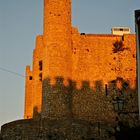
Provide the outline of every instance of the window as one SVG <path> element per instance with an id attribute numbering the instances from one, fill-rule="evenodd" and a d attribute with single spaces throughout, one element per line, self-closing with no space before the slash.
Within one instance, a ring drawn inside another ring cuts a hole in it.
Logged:
<path id="1" fill-rule="evenodd" d="M 39 69 L 41 72 L 43 68 L 43 64 L 42 61 L 39 61 Z"/>
<path id="2" fill-rule="evenodd" d="M 122 41 L 124 41 L 124 36 L 122 36 Z"/>
<path id="3" fill-rule="evenodd" d="M 108 94 L 108 88 L 106 83 L 105 85 L 105 89 L 106 97 Z"/>
<path id="4" fill-rule="evenodd" d="M 32 80 L 33 79 L 32 76 L 29 76 L 29 80 Z"/>

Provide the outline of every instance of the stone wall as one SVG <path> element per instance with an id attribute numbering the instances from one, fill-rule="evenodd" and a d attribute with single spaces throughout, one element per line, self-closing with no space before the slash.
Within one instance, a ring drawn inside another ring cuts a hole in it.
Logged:
<path id="1" fill-rule="evenodd" d="M 52 85 L 51 86 L 50 80 L 49 78 L 43 81 L 44 86 L 43 84 L 44 89 L 43 94 L 43 107 L 42 105 L 43 110 L 41 116 L 43 118 L 54 120 L 54 119 L 58 120 L 65 119 L 75 119 L 82 120 L 94 123 L 96 122 L 113 123 L 117 123 L 120 121 L 125 124 L 126 124 L 126 122 L 129 127 L 133 127 L 137 125 L 138 121 L 138 104 L 137 91 L 136 89 L 132 89 L 129 84 L 128 84 L 126 88 L 124 87 L 120 90 L 118 91 L 122 93 L 117 93 L 117 81 L 116 81 L 112 83 L 112 81 L 108 82 L 110 83 L 107 89 L 106 90 L 103 86 L 103 82 L 101 81 L 96 81 L 95 89 L 92 89 L 89 84 L 89 81 L 83 81 L 80 90 L 76 85 L 76 81 L 69 80 L 69 83 L 66 87 L 63 83 L 64 78 L 60 77 L 56 77 L 56 84 Z M 117 99 L 123 100 L 123 109 L 121 110 L 115 111 L 114 106 L 114 102 L 118 100 Z M 125 83 L 123 80 L 123 87 Z"/>
<path id="2" fill-rule="evenodd" d="M 113 106 L 113 100 L 117 97 L 123 98 L 125 103 L 125 112 L 138 112 L 137 96 L 136 77 L 136 50 L 135 35 L 130 34 L 130 35 L 119 36 L 117 35 L 96 35 L 92 34 L 90 35 L 82 34 L 80 35 L 76 29 L 77 28 L 73 28 L 72 31 L 72 76 L 69 80 L 67 85 L 65 85 L 65 76 L 58 72 L 55 78 L 53 83 L 51 83 L 51 76 L 43 80 L 43 96 L 42 117 L 45 118 L 59 119 L 71 115 L 75 118 L 93 122 L 97 121 L 104 122 L 115 122 L 116 118 L 118 118 L 116 113 L 114 113 Z M 55 64 L 53 68 L 59 68 Z M 59 70 L 63 70 L 63 65 Z M 54 62 L 55 60 L 57 64 L 57 59 L 53 59 Z M 65 61 L 67 62 L 67 58 Z"/>
<path id="3" fill-rule="evenodd" d="M 37 36 L 36 41 L 36 46 L 33 52 L 33 62 L 32 71 L 28 65 L 26 69 L 25 104 L 25 110 L 24 117 L 25 119 L 34 118 L 33 120 L 22 120 L 13 122 L 3 125 L 1 133 L 2 137 L 2 140 L 28 140 L 42 139 L 51 140 L 55 139 L 60 140 L 80 140 L 84 139 L 95 140 L 102 139 L 113 140 L 115 133 L 115 127 L 120 127 L 120 124 L 129 128 L 134 127 L 138 124 L 138 102 L 136 82 L 136 48 L 135 35 L 133 34 L 120 35 L 102 34 L 89 34 L 79 33 L 77 28 L 71 27 L 71 0 L 44 0 L 44 30 L 42 35 Z M 123 103 L 123 109 L 118 111 L 113 104 L 121 100 Z"/>
<path id="4" fill-rule="evenodd" d="M 114 96 L 119 89 L 123 96 L 125 95 L 132 96 L 136 99 L 137 97 L 136 88 L 136 52 L 135 35 L 126 35 L 122 36 L 110 35 L 88 35 L 84 34 L 80 35 L 77 30 L 73 27 L 72 34 L 72 66 L 69 64 L 70 69 L 72 69 L 72 77 L 68 80 L 62 73 L 66 71 L 61 64 L 56 54 L 61 52 L 58 50 L 53 52 L 53 49 L 50 53 L 53 58 L 46 59 L 45 53 L 46 51 L 42 44 L 43 40 L 42 36 L 38 36 L 36 49 L 34 50 L 33 65 L 33 98 L 32 96 L 34 113 L 41 113 L 41 106 L 42 108 L 42 117 L 48 116 L 48 111 L 53 104 L 58 103 L 58 105 L 54 105 L 53 114 L 57 114 L 58 118 L 63 115 L 66 116 L 62 112 L 66 112 L 67 116 L 69 114 L 67 108 L 64 104 L 64 99 L 63 96 L 70 94 L 67 96 L 72 96 L 72 105 L 73 105 L 71 109 L 76 116 L 80 118 L 91 118 L 87 120 L 96 120 L 101 115 L 105 119 L 106 114 L 112 110 L 112 102 L 110 105 L 107 94 L 110 96 Z M 119 51 L 115 50 L 115 43 L 123 43 Z M 48 76 L 49 80 L 44 77 L 47 68 L 50 74 L 53 70 L 53 72 L 52 76 Z M 53 68 L 46 66 L 44 62 L 48 62 L 53 64 Z M 39 62 L 42 61 L 42 71 L 39 70 Z M 114 120 L 114 116 L 111 112 L 110 116 L 110 120 Z M 134 105 L 126 104 L 137 108 L 137 100 Z M 117 81 L 118 78 L 122 80 L 119 82 L 113 83 L 113 81 Z M 70 85 L 70 81 L 74 82 L 76 85 Z M 65 62 L 69 63 L 68 59 L 64 59 Z M 56 112 L 58 112 L 63 114 L 59 116 Z M 43 74 L 40 81 L 40 73 Z M 98 115 L 94 113 L 98 111 Z M 60 54 L 60 57 L 65 54 Z M 100 122 L 103 119 L 99 118 Z M 60 98 L 63 98 L 63 99 L 59 101 Z M 62 88 L 64 87 L 70 87 L 68 88 Z M 59 100 L 57 102 L 55 98 Z M 109 108 L 105 108 L 106 105 Z M 59 73 L 60 69 L 62 71 Z M 42 90 L 42 85 L 43 87 L 43 92 Z M 44 94 L 42 98 L 42 93 Z M 100 102 L 100 105 L 97 104 Z M 54 70 L 56 71 L 54 74 Z M 124 84 L 124 88 L 122 84 Z M 129 111 L 130 109 L 126 109 Z M 53 76 L 56 75 L 56 77 Z M 128 99 L 131 100 L 131 98 Z"/>
<path id="5" fill-rule="evenodd" d="M 33 76 L 31 81 L 26 82 L 27 87 L 25 100 L 26 100 L 25 110 L 29 110 L 28 113 L 25 113 L 26 119 L 29 113 L 30 119 L 34 116 L 40 115 L 44 118 L 54 119 L 67 118 L 68 116 L 88 121 L 108 121 L 112 122 L 116 120 L 116 112 L 114 114 L 112 102 L 116 97 L 123 98 L 125 102 L 126 112 L 137 112 L 138 108 L 137 103 L 136 70 L 136 48 L 135 35 L 133 34 L 120 35 L 102 34 L 80 34 L 77 28 L 71 27 L 71 2 L 70 0 L 66 2 L 66 0 L 60 1 L 52 1 L 44 0 L 44 31 L 43 35 L 38 36 L 36 40 L 36 47 L 33 53 L 33 68 L 31 72 Z M 40 71 L 40 61 L 42 64 L 42 68 Z M 28 82 L 32 82 L 32 86 L 30 86 Z"/>
<path id="6" fill-rule="evenodd" d="M 25 97 L 24 112 L 24 118 L 27 119 L 32 118 L 33 114 L 32 116 L 33 112 L 33 83 L 32 79 L 33 79 L 32 71 L 30 70 L 30 66 L 26 66 L 26 74 L 25 89 Z"/>
<path id="7" fill-rule="evenodd" d="M 32 118 L 41 112 L 42 104 L 42 79 L 43 61 L 43 55 L 44 51 L 43 40 L 43 36 L 39 35 L 36 39 L 36 46 L 33 52 L 33 66 L 32 71 L 27 65 L 26 75 L 25 92 L 25 107 L 24 118 L 27 119 Z"/>
<path id="8" fill-rule="evenodd" d="M 62 140 L 87 140 L 85 139 L 91 140 L 106 139 L 111 140 L 115 140 L 114 134 L 115 136 L 115 130 L 113 125 L 111 124 L 93 123 L 89 123 L 85 121 L 71 120 L 63 120 L 59 121 L 55 120 L 45 120 L 41 119 L 43 120 L 21 120 L 6 124 L 3 127 L 2 125 L 2 130 L 1 132 L 2 136 L 2 140 L 37 140 L 41 139 L 48 140 L 55 140 L 53 139 Z"/>
<path id="9" fill-rule="evenodd" d="M 97 81 L 101 80 L 105 86 L 109 81 L 114 80 L 118 77 L 121 77 L 127 81 L 131 83 L 130 84 L 134 89 L 136 86 L 136 40 L 135 35 L 132 34 L 120 36 L 116 35 L 106 34 L 101 34 L 96 35 L 92 34 L 82 34 L 80 35 L 76 29 L 73 29 L 72 40 L 73 53 L 72 54 L 72 79 L 79 83 L 79 88 L 81 84 L 81 81 L 89 81 L 90 87 L 94 88 L 94 82 Z M 121 42 L 122 44 L 122 50 L 119 51 L 115 51 L 115 47 L 116 43 L 118 43 Z"/>
<path id="10" fill-rule="evenodd" d="M 43 73 L 42 75 L 43 71 L 43 56 L 44 52 L 43 37 L 44 36 L 40 35 L 38 37 L 37 35 L 36 42 L 36 47 L 33 52 L 33 99 L 32 97 L 33 103 L 33 116 L 34 116 L 38 115 L 41 111 L 42 105 L 42 79 L 43 75 L 42 77 Z"/>
<path id="11" fill-rule="evenodd" d="M 3 125 L 1 130 L 2 140 L 19 140 L 26 139 L 24 140 L 28 139 L 32 140 L 34 139 L 39 128 L 39 122 L 35 122 L 30 120 L 18 120 L 20 121 L 16 121 Z"/>

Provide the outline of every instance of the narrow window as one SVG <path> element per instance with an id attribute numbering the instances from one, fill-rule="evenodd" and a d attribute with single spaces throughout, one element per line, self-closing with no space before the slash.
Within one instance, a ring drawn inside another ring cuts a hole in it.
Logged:
<path id="1" fill-rule="evenodd" d="M 124 36 L 122 36 L 122 41 L 124 41 Z"/>
<path id="2" fill-rule="evenodd" d="M 39 70 L 42 71 L 43 66 L 42 61 L 39 61 Z"/>
<path id="3" fill-rule="evenodd" d="M 29 80 L 32 80 L 32 76 L 29 76 Z"/>
<path id="4" fill-rule="evenodd" d="M 106 97 L 108 94 L 107 83 L 106 85 L 105 83 L 105 89 Z"/>

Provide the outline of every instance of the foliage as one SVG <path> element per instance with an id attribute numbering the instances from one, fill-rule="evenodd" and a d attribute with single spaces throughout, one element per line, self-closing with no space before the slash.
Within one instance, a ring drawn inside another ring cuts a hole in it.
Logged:
<path id="1" fill-rule="evenodd" d="M 113 49 L 114 54 L 115 53 L 123 51 L 125 48 L 122 47 L 124 46 L 122 41 L 118 41 L 118 40 L 114 43 L 113 44 L 114 48 Z"/>

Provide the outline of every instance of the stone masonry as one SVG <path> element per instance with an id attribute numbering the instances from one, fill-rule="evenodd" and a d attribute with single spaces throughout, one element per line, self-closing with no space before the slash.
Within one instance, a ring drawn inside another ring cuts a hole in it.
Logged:
<path id="1" fill-rule="evenodd" d="M 130 127 L 135 127 L 138 123 L 138 101 L 137 92 L 136 69 L 136 38 L 135 34 L 125 34 L 121 35 L 105 34 L 90 34 L 80 33 L 76 27 L 72 27 L 71 22 L 71 0 L 44 0 L 44 26 L 43 35 L 38 35 L 36 39 L 36 46 L 33 52 L 33 64 L 31 69 L 29 65 L 26 68 L 25 97 L 25 105 L 24 120 L 13 122 L 2 127 L 2 132 L 3 140 L 9 140 L 8 137 L 12 140 L 19 135 L 18 139 L 30 139 L 28 140 L 36 139 L 42 136 L 35 136 L 41 134 L 45 140 L 56 139 L 61 140 L 65 139 L 72 140 L 78 140 L 87 139 L 91 140 L 96 139 L 114 139 L 115 129 L 119 122 Z M 123 110 L 115 112 L 114 108 L 114 104 L 119 100 L 123 101 Z"/>
<path id="2" fill-rule="evenodd" d="M 72 108 L 75 113 L 79 110 L 78 105 L 78 100 L 82 105 L 85 99 L 79 100 L 74 90 L 82 90 L 83 83 L 87 81 L 90 92 L 84 90 L 84 94 L 89 94 L 91 93 L 95 96 L 99 96 L 99 94 L 105 95 L 105 87 L 108 91 L 108 95 L 110 95 L 120 87 L 116 87 L 113 92 L 110 89 L 110 82 L 118 79 L 116 78 L 122 78 L 123 81 L 125 81 L 130 89 L 135 90 L 136 88 L 136 47 L 135 34 L 114 35 L 112 34 L 85 34 L 79 33 L 77 28 L 71 26 L 71 0 L 63 0 L 59 1 L 55 0 L 51 1 L 47 0 L 44 0 L 44 34 L 37 36 L 36 43 L 36 47 L 33 53 L 33 68 L 31 71 L 28 65 L 27 67 L 26 74 L 26 78 L 25 111 L 25 118 L 32 118 L 36 114 L 42 114 L 42 117 L 49 115 L 44 112 L 48 109 L 47 104 L 50 102 L 46 100 L 47 95 L 63 93 L 72 94 L 73 98 L 72 99 L 73 101 Z M 46 80 L 50 85 L 51 87 L 56 86 L 58 78 L 59 77 L 63 79 L 62 86 L 69 86 L 69 89 L 63 90 L 64 89 L 58 90 L 56 87 L 55 90 L 48 91 L 49 88 L 47 87 Z M 115 51 L 115 43 L 122 43 L 122 50 Z M 70 85 L 69 81 L 73 81 L 76 85 Z M 60 108 L 64 109 L 62 105 L 57 107 L 61 110 Z M 86 99 L 88 101 L 93 97 L 92 96 Z M 54 99 L 49 101 L 55 103 Z M 97 88 L 96 83 L 100 83 Z M 102 91 L 97 91 L 99 87 Z M 56 112 L 54 109 L 54 115 Z"/>

